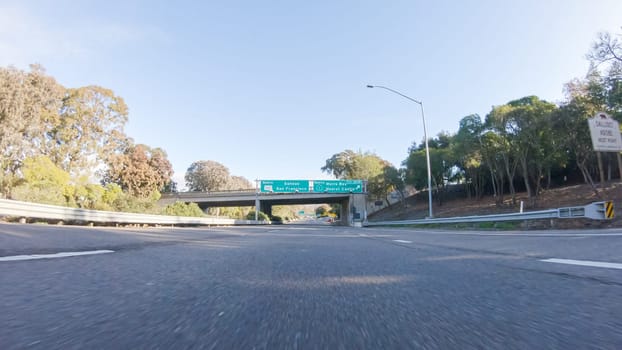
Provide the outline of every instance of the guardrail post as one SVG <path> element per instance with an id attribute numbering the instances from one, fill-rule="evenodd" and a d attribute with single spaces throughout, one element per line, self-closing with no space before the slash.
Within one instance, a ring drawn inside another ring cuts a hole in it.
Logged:
<path id="1" fill-rule="evenodd" d="M 615 214 L 614 209 L 614 205 L 613 201 L 610 200 L 605 202 L 605 219 L 606 219 L 610 220 L 614 218 Z"/>
<path id="2" fill-rule="evenodd" d="M 602 202 L 596 202 L 585 206 L 585 217 L 600 220 L 610 220 L 614 218 L 614 208 L 613 201 L 604 201 Z"/>

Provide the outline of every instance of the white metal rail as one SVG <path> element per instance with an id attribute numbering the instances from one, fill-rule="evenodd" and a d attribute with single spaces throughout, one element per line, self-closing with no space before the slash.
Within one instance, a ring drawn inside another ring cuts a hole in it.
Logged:
<path id="1" fill-rule="evenodd" d="M 595 202 L 584 206 L 562 208 L 530 212 L 472 216 L 410 220 L 371 222 L 365 222 L 362 226 L 380 226 L 403 225 L 437 224 L 460 223 L 494 222 L 507 221 L 517 221 L 547 219 L 572 218 L 586 218 L 598 220 L 602 220 L 611 219 L 611 217 L 607 217 L 605 209 L 607 205 L 611 205 L 611 202 Z"/>
<path id="2" fill-rule="evenodd" d="M 76 221 L 88 223 L 127 224 L 197 225 L 242 225 L 265 224 L 266 222 L 260 221 L 217 218 L 186 217 L 176 216 L 155 215 L 102 211 L 90 210 L 48 205 L 19 201 L 0 199 L 0 216 L 23 218 L 56 220 L 69 222 L 70 221 Z"/>
<path id="3" fill-rule="evenodd" d="M 65 221 L 76 221 L 88 223 L 129 224 L 155 224 L 178 225 L 247 225 L 266 224 L 270 222 L 248 220 L 171 216 L 89 210 L 41 204 L 10 200 L 0 199 L 0 216 L 36 219 L 43 219 Z M 364 222 L 362 226 L 382 226 L 457 223 L 494 222 L 507 221 L 517 221 L 547 219 L 584 218 L 599 220 L 605 220 L 613 218 L 613 205 L 611 201 L 591 203 L 585 206 L 562 208 L 530 212 L 458 217 L 412 220 L 369 222 Z"/>

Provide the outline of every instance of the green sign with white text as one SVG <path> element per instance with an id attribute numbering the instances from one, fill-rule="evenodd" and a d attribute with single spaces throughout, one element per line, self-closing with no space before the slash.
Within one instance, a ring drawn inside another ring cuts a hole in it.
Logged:
<path id="1" fill-rule="evenodd" d="M 260 185 L 260 192 L 265 193 L 300 193 L 309 192 L 309 180 L 261 180 Z"/>
<path id="2" fill-rule="evenodd" d="M 364 182 L 361 180 L 260 180 L 260 193 L 330 193 L 334 194 L 341 193 L 365 193 Z"/>
<path id="3" fill-rule="evenodd" d="M 313 180 L 313 192 L 318 193 L 364 193 L 363 180 Z"/>

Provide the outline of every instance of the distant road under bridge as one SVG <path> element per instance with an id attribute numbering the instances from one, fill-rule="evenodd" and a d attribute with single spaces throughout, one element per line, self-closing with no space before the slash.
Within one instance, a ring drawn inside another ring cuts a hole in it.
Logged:
<path id="1" fill-rule="evenodd" d="M 184 192 L 163 194 L 159 202 L 164 205 L 172 204 L 178 201 L 189 203 L 196 203 L 203 210 L 216 207 L 243 207 L 253 206 L 258 210 L 272 216 L 272 207 L 276 205 L 332 204 L 341 204 L 341 210 L 340 217 L 343 225 L 351 225 L 355 222 L 360 222 L 366 220 L 366 193 L 270 193 L 258 192 L 254 191 L 209 192 Z"/>

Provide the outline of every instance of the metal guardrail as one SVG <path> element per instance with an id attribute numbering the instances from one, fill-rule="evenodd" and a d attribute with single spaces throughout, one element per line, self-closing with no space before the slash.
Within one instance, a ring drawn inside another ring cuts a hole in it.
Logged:
<path id="1" fill-rule="evenodd" d="M 266 224 L 270 222 L 247 220 L 170 216 L 101 211 L 64 207 L 11 200 L 0 199 L 0 216 L 37 219 L 44 219 L 64 221 L 77 221 L 89 223 L 151 224 L 172 225 L 249 225 Z M 423 224 L 464 223 L 534 220 L 543 219 L 587 218 L 597 220 L 608 220 L 613 218 L 613 205 L 612 201 L 590 203 L 586 206 L 570 207 L 531 212 L 459 217 L 393 221 L 371 222 L 364 222 L 363 226 L 417 225 Z"/>
<path id="2" fill-rule="evenodd" d="M 527 220 L 550 219 L 583 218 L 587 218 L 597 220 L 605 220 L 614 218 L 608 215 L 606 208 L 612 207 L 613 203 L 610 201 L 605 202 L 595 202 L 585 206 L 571 207 L 529 212 L 487 215 L 479 216 L 471 216 L 444 218 L 438 218 L 414 220 L 387 221 L 375 222 L 365 222 L 362 226 L 380 226 L 403 225 L 437 224 L 458 223 L 494 222 L 507 221 L 522 221 Z"/>
<path id="3" fill-rule="evenodd" d="M 18 201 L 10 200 L 0 199 L 0 216 L 37 219 L 44 219 L 64 221 L 77 221 L 90 223 L 147 224 L 174 225 L 248 225 L 267 224 L 267 222 L 250 220 L 244 220 L 213 218 L 189 217 L 158 215 L 140 214 L 91 210 L 65 207 Z"/>

